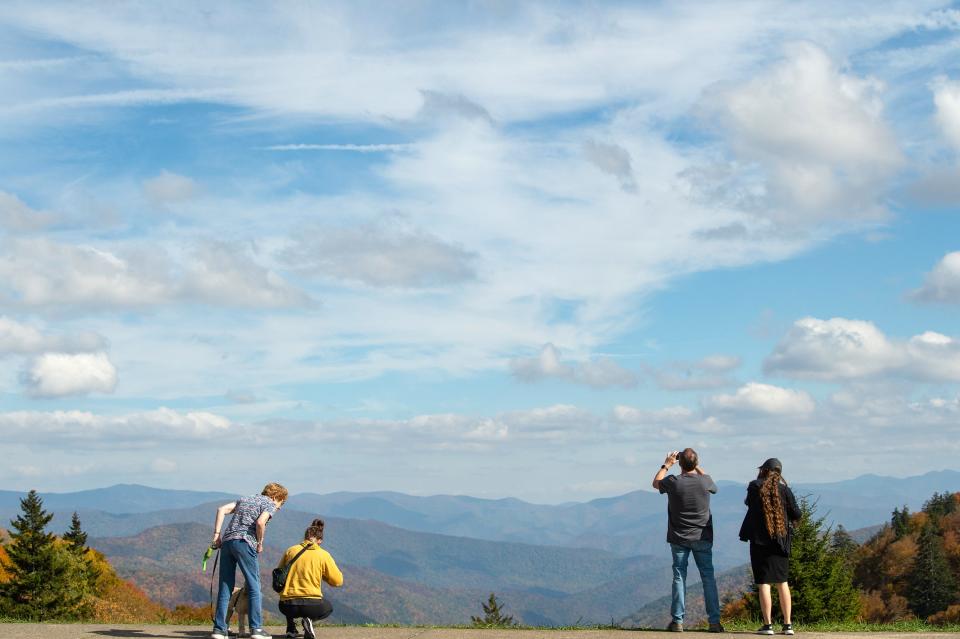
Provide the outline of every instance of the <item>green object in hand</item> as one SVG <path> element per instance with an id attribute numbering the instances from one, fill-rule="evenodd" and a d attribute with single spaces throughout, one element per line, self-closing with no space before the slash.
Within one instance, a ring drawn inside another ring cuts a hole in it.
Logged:
<path id="1" fill-rule="evenodd" d="M 211 546 L 206 549 L 203 557 L 202 564 L 202 571 L 205 572 L 207 567 L 207 563 L 209 559 L 215 551 L 215 546 Z"/>

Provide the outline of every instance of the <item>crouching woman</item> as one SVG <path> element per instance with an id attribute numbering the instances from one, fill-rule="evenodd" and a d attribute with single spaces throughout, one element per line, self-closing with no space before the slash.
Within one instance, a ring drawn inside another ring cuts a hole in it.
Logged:
<path id="1" fill-rule="evenodd" d="M 304 533 L 304 541 L 288 548 L 281 559 L 278 568 L 289 564 L 289 571 L 285 586 L 280 595 L 279 608 L 281 613 L 285 615 L 287 623 L 287 637 L 297 637 L 296 619 L 302 619 L 304 639 L 315 639 L 313 623 L 329 617 L 333 610 L 332 605 L 323 596 L 321 588 L 322 581 L 334 587 L 340 587 L 343 583 L 343 576 L 330 553 L 320 547 L 324 534 L 324 521 L 316 518 Z M 302 550 L 301 556 L 293 561 Z"/>

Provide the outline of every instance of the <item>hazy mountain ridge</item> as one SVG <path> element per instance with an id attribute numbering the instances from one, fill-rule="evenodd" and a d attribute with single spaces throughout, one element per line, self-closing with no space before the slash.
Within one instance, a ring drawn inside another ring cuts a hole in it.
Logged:
<path id="1" fill-rule="evenodd" d="M 490 591 L 496 591 L 519 618 L 533 624 L 606 623 L 618 618 L 641 624 L 659 609 L 653 602 L 669 593 L 669 557 L 664 540 L 666 524 L 665 498 L 650 491 L 640 490 L 614 497 L 555 506 L 530 504 L 516 499 L 489 500 L 456 496 L 419 497 L 389 492 L 294 495 L 269 525 L 264 566 L 267 570 L 282 549 L 300 539 L 307 524 L 317 514 L 327 519 L 327 546 L 354 577 L 344 590 L 331 592 L 331 598 L 346 601 L 341 619 L 409 623 L 460 623 L 466 621 Z M 216 506 L 236 497 L 222 493 L 174 491 L 168 501 L 163 490 L 130 485 L 55 495 L 50 501 L 59 507 L 52 529 L 63 530 L 77 508 L 94 546 L 105 552 L 118 569 L 164 603 L 204 603 L 209 596 L 209 578 L 199 573 L 199 559 L 209 540 Z M 892 509 L 905 503 L 915 510 L 934 492 L 960 489 L 960 472 L 944 471 L 906 479 L 867 476 L 849 481 L 793 486 L 796 493 L 819 500 L 818 511 L 854 530 L 865 520 L 873 525 L 887 521 Z M 715 562 L 718 570 L 743 569 L 748 548 L 735 537 L 743 514 L 744 485 L 721 481 L 712 505 L 715 528 Z M 140 512 L 107 512 L 111 509 L 141 510 L 149 504 L 191 502 L 189 507 Z M 15 492 L 0 493 L 0 504 L 17 499 Z M 454 531 L 471 535 L 440 534 L 436 531 Z M 14 516 L 19 508 L 0 515 Z M 143 494 L 144 504 L 134 503 Z"/>
<path id="2" fill-rule="evenodd" d="M 626 615 L 640 604 L 661 594 L 661 582 L 668 578 L 669 568 L 667 558 L 624 560 L 601 551 L 568 549 L 480 541 L 467 538 L 448 538 L 448 552 L 437 552 L 439 559 L 432 560 L 422 555 L 432 552 L 432 545 L 418 546 L 402 540 L 396 545 L 410 560 L 428 567 L 412 581 L 376 569 L 374 553 L 388 549 L 397 529 L 381 525 L 357 543 L 337 543 L 337 534 L 325 543 L 345 572 L 347 582 L 342 590 L 324 588 L 333 601 L 344 600 L 355 613 L 371 621 L 409 623 L 467 623 L 470 615 L 479 613 L 479 602 L 495 590 L 514 612 L 527 623 L 554 625 L 585 621 L 606 621 Z M 209 527 L 196 523 L 154 527 L 131 537 L 91 539 L 91 545 L 105 554 L 120 573 L 169 606 L 181 602 L 203 604 L 209 600 L 210 573 L 200 573 L 200 557 L 210 535 Z M 287 537 L 284 530 L 270 526 L 261 565 L 265 579 L 286 546 L 269 542 Z M 463 557 L 477 557 L 478 563 L 465 572 L 461 562 Z M 503 551 L 498 562 L 486 555 L 483 546 Z M 331 519 L 331 530 L 345 537 L 353 537 L 349 530 L 339 529 Z M 378 547 L 358 555 L 357 546 L 373 543 Z M 293 519 L 306 519 L 310 515 L 288 511 L 284 514 Z M 275 593 L 264 591 L 269 605 L 275 607 Z M 437 562 L 453 562 L 449 569 L 436 568 Z M 531 561 L 540 564 L 542 570 L 531 569 Z M 370 536 L 384 533 L 384 539 L 378 540 Z M 429 538 L 424 540 L 434 545 L 437 539 Z"/>

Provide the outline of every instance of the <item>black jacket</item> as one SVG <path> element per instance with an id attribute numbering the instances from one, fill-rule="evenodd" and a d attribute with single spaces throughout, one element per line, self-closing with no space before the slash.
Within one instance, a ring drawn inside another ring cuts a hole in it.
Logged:
<path id="1" fill-rule="evenodd" d="M 753 481 L 748 485 L 745 503 L 748 509 L 743 521 L 739 534 L 740 539 L 760 545 L 779 545 L 784 552 L 789 554 L 792 531 L 792 522 L 800 519 L 802 514 L 795 497 L 788 485 L 782 483 L 779 485 L 781 498 L 784 509 L 785 519 L 788 523 L 787 529 L 788 533 L 786 539 L 773 539 L 767 530 L 760 491 L 763 481 L 758 479 Z"/>

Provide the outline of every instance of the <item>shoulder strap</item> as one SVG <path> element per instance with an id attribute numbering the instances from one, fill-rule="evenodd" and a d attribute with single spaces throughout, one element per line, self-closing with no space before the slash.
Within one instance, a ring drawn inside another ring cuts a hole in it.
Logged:
<path id="1" fill-rule="evenodd" d="M 307 550 L 311 547 L 309 543 L 308 545 L 302 548 L 291 561 L 287 563 L 286 566 L 288 568 Z"/>

